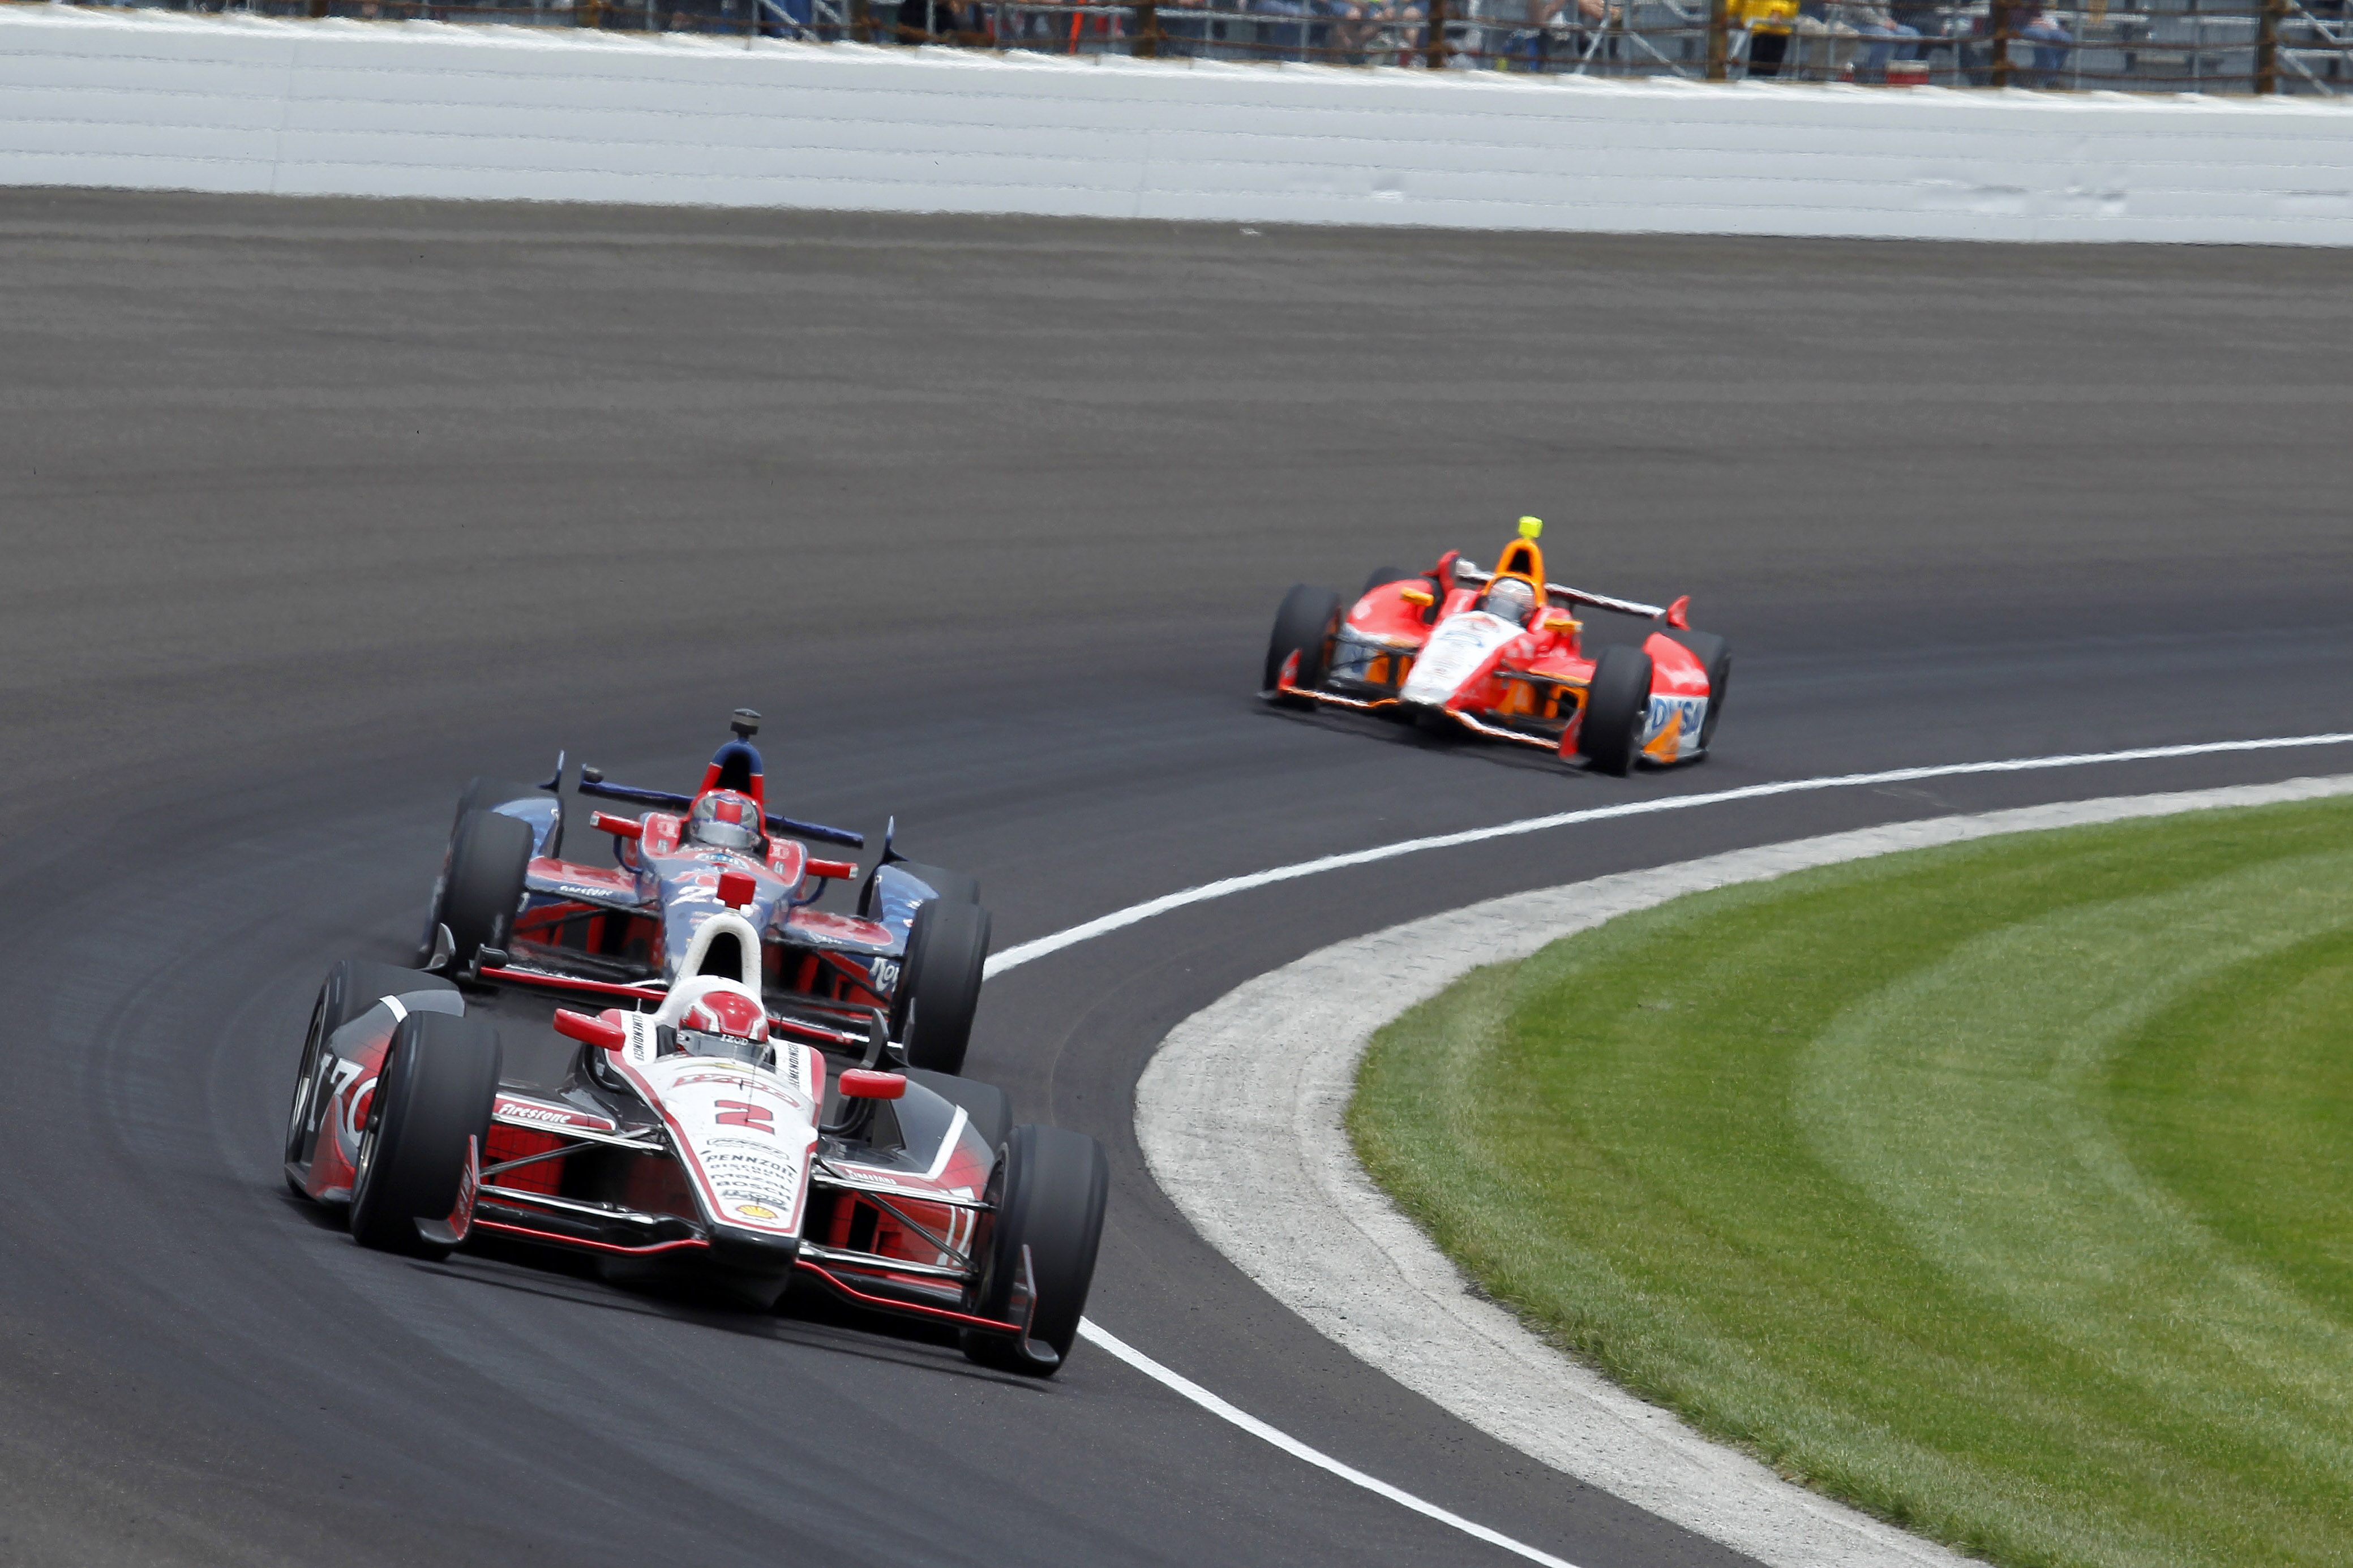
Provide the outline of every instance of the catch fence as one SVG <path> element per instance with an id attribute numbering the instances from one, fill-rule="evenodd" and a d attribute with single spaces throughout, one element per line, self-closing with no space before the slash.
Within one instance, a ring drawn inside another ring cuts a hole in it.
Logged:
<path id="1" fill-rule="evenodd" d="M 1934 86 L 2338 95 L 2353 89 L 2353 0 L 179 0 L 173 9 L 229 9 L 266 15 L 484 22 L 947 47 L 988 50 L 1422 68 L 1473 68 L 1609 78 L 1663 77 Z"/>

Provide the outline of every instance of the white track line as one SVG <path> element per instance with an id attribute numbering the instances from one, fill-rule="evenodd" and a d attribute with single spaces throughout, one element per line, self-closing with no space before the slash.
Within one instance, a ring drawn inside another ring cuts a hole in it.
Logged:
<path id="1" fill-rule="evenodd" d="M 1046 955 L 1174 910 L 1292 879 L 1417 853 L 1595 821 L 1799 793 L 1972 774 L 2036 771 L 2114 763 L 2353 743 L 2353 731 L 2190 744 L 2001 761 L 1924 766 L 1763 784 L 1718 792 L 1659 797 L 1519 820 L 1502 825 L 1404 841 L 1222 879 L 1141 902 L 991 955 L 984 975 L 992 977 Z"/>
<path id="2" fill-rule="evenodd" d="M 1291 1455 L 1405 1507 L 1546 1568 L 1576 1568 L 1571 1563 L 1438 1507 L 1329 1457 L 1244 1412 L 1123 1342 L 1091 1321 L 1082 1319 L 1081 1336 L 1217 1415 Z"/>
<path id="3" fill-rule="evenodd" d="M 1557 814 L 1482 828 L 1404 841 L 1227 879 L 1150 900 L 1012 948 L 988 958 L 984 974 L 989 976 L 1170 910 L 1299 878 L 1406 855 L 1594 821 L 1797 793 L 1969 774 L 2034 771 L 2112 763 L 2353 743 L 2353 731 L 2190 744 L 1981 763 L 1934 765 L 1765 784 L 1711 793 L 1663 797 Z M 1091 1320 L 1082 1319 L 1080 1335 L 1206 1410 L 1293 1456 L 1392 1501 L 1547 1568 L 1576 1568 L 1572 1564 L 1446 1510 L 1333 1458 L 1260 1420 L 1126 1344 Z"/>

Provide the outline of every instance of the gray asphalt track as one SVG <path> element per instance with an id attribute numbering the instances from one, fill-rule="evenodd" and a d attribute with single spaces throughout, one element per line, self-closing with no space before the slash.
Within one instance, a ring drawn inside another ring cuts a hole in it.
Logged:
<path id="1" fill-rule="evenodd" d="M 1593 239 L 0 192 L 0 1561 L 49 1563 L 1465 1563 L 1506 1558 L 1281 1456 L 1085 1346 L 1049 1386 L 981 1373 L 944 1343 L 822 1312 L 746 1319 L 491 1255 L 432 1267 L 367 1254 L 283 1195 L 272 1162 L 302 1018 L 333 958 L 403 955 L 465 777 L 543 773 L 559 747 L 639 784 L 682 786 L 741 702 L 765 710 L 771 794 L 796 814 L 876 829 L 893 813 L 908 852 L 978 874 L 1003 946 L 1212 876 L 1568 806 L 1852 769 L 2353 727 L 2344 263 L 2326 253 Z M 1544 1470 L 1377 1377 L 1276 1308 L 1193 1237 L 1140 1168 L 1127 1117 L 1134 1075 L 1166 1027 L 1247 977 L 1328 942 L 1485 896 L 1738 846 L 1940 811 L 2345 769 L 2353 757 L 2288 752 L 1788 797 L 1414 857 L 1183 910 L 992 982 L 970 1070 L 1007 1085 L 1021 1116 L 1093 1131 L 1113 1152 L 1114 1201 L 1091 1313 L 1124 1339 L 1310 1444 L 1587 1568 L 1729 1563 L 1729 1554 Z M 1553 575 L 1640 597 L 1683 593 L 1740 651 L 1719 757 L 1688 773 L 1610 781 L 1345 719 L 1268 713 L 1250 699 L 1271 611 L 1287 584 L 1496 548 L 1523 510 L 1545 514 Z"/>

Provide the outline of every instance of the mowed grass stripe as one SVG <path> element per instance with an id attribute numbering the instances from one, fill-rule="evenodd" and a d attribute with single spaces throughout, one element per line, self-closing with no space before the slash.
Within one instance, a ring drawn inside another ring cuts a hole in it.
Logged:
<path id="1" fill-rule="evenodd" d="M 1369 1171 L 1483 1287 L 1557 1342 L 1789 1475 L 1926 1534 L 2010 1564 L 2228 1564 L 2353 1563 L 2353 803 L 2333 800 L 2020 836 L 1853 863 L 1676 900 L 1475 973 L 1379 1033 L 1366 1058 L 1349 1126 Z"/>

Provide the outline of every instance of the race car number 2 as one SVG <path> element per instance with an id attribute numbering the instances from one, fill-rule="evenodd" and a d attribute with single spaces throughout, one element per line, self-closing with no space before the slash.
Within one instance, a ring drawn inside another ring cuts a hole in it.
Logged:
<path id="1" fill-rule="evenodd" d="M 721 1100 L 713 1102 L 717 1111 L 715 1121 L 718 1125 L 740 1127 L 774 1134 L 773 1113 L 766 1108 L 741 1101 Z"/>

